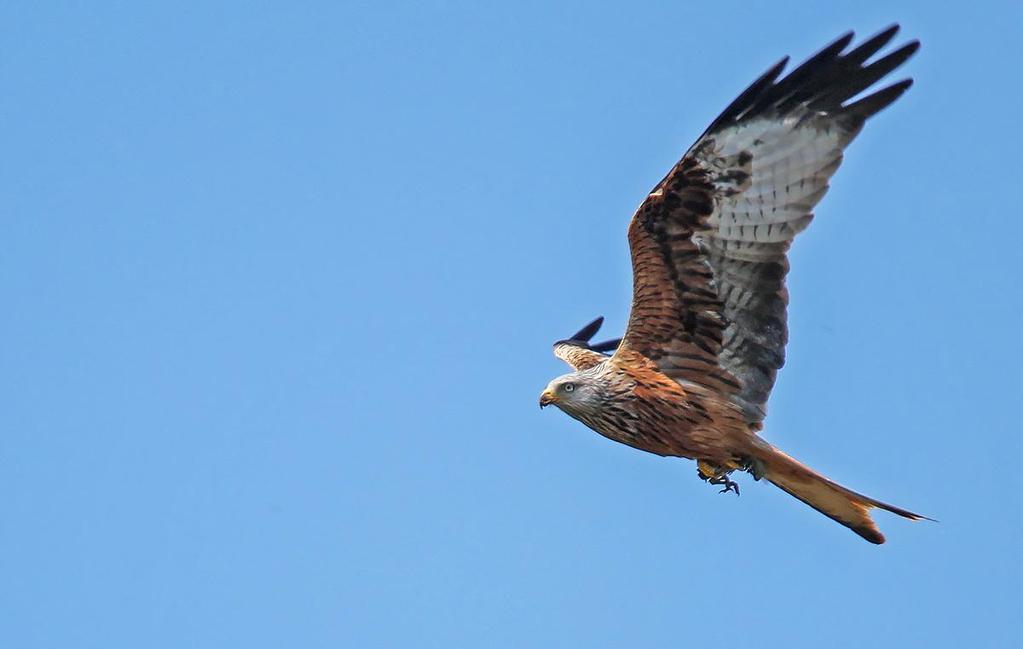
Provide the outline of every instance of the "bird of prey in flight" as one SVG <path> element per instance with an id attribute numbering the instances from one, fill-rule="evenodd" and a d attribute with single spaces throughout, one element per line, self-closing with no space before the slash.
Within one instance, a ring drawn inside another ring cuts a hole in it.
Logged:
<path id="1" fill-rule="evenodd" d="M 787 57 L 767 71 L 729 105 L 639 206 L 628 228 L 633 270 L 633 303 L 623 339 L 589 345 L 602 320 L 596 320 L 569 339 L 554 343 L 554 353 L 575 370 L 550 382 L 540 397 L 540 406 L 553 405 L 609 439 L 658 455 L 695 459 L 699 477 L 738 494 L 738 485 L 728 477 L 736 469 L 770 482 L 874 544 L 885 540 L 868 512 L 876 507 L 916 521 L 925 517 L 852 491 L 821 475 L 760 438 L 767 399 L 783 362 L 787 333 L 787 251 L 794 237 L 807 226 L 847 148 L 867 120 L 895 101 L 913 82 L 908 78 L 859 96 L 917 52 L 919 42 L 910 42 L 868 63 L 898 32 L 896 24 L 847 51 L 854 34 L 848 33 L 781 78 Z"/>

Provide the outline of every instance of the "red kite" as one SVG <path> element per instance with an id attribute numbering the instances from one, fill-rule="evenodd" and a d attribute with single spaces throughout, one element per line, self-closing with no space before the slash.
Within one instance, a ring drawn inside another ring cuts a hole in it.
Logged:
<path id="1" fill-rule="evenodd" d="M 854 492 L 817 473 L 759 438 L 768 397 L 783 361 L 787 334 L 787 251 L 794 237 L 811 222 L 813 209 L 825 193 L 847 147 L 869 119 L 896 100 L 913 82 L 909 78 L 854 99 L 912 56 L 920 45 L 915 40 L 872 62 L 866 61 L 889 43 L 899 29 L 896 24 L 845 53 L 854 36 L 848 33 L 780 79 L 788 58 L 776 64 L 733 101 L 644 200 L 633 217 L 628 231 L 634 278 L 632 309 L 624 339 L 592 346 L 588 342 L 602 323 L 599 319 L 569 339 L 556 343 L 553 351 L 576 371 L 552 380 L 540 397 L 540 406 L 554 405 L 607 438 L 654 454 L 696 459 L 700 478 L 739 493 L 729 474 L 738 469 L 770 482 L 875 544 L 885 541 L 868 512 L 876 507 L 916 521 L 925 517 Z"/>

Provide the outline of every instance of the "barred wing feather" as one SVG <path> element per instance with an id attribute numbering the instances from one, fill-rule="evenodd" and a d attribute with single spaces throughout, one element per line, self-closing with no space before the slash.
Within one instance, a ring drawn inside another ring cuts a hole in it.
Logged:
<path id="1" fill-rule="evenodd" d="M 895 37 L 898 27 L 894 25 L 844 54 L 854 35 L 846 34 L 779 80 L 787 60 L 780 61 L 739 96 L 713 123 L 639 207 L 628 230 L 635 278 L 632 312 L 622 347 L 639 352 L 682 383 L 693 382 L 721 391 L 740 407 L 751 424 L 759 427 L 778 369 L 782 368 L 787 337 L 785 278 L 789 268 L 786 253 L 793 238 L 808 225 L 842 160 L 843 152 L 869 118 L 896 100 L 912 83 L 908 78 L 854 101 L 856 97 L 909 58 L 919 47 L 915 40 L 867 65 L 866 61 Z"/>

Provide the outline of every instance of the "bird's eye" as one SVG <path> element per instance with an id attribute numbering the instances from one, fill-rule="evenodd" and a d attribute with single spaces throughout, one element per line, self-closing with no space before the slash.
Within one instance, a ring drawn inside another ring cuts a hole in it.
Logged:
<path id="1" fill-rule="evenodd" d="M 576 386 L 572 383 L 568 383 L 564 384 L 563 389 L 566 392 L 570 392 L 574 391 L 575 387 Z"/>

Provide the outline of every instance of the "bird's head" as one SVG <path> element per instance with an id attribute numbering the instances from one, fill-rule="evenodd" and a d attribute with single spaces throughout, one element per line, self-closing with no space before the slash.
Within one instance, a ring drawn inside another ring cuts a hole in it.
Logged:
<path id="1" fill-rule="evenodd" d="M 551 381 L 540 396 L 539 402 L 541 409 L 552 404 L 572 416 L 599 408 L 600 398 L 597 383 L 594 377 L 585 372 L 577 372 L 558 377 Z"/>

